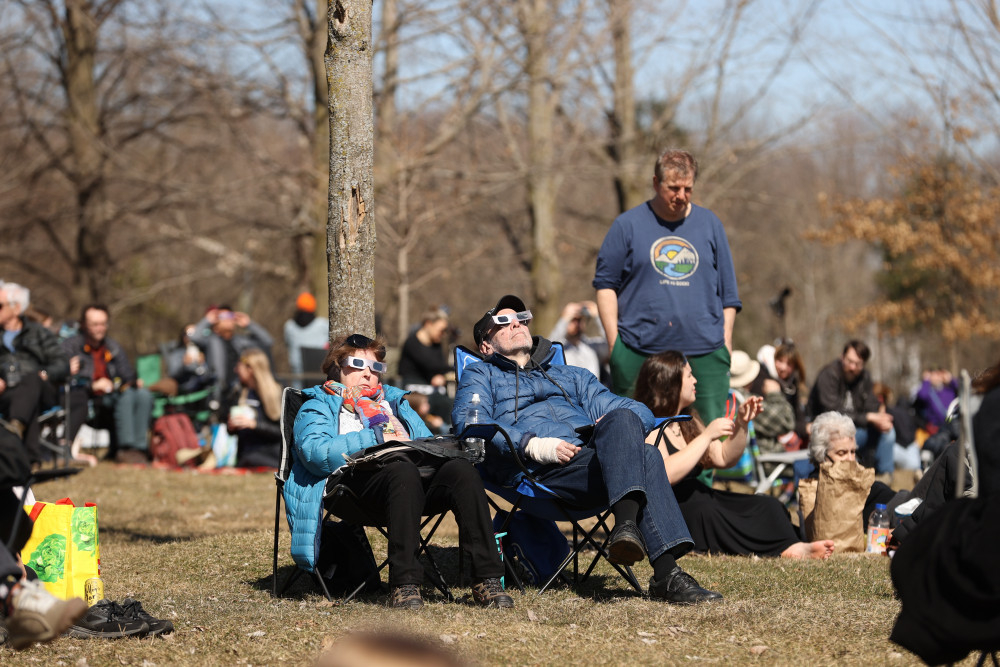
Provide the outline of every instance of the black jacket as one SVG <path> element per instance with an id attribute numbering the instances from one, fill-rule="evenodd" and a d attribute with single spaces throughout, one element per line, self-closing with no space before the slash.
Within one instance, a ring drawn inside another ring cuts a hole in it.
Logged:
<path id="1" fill-rule="evenodd" d="M 4 346 L 0 344 L 0 365 L 5 365 L 12 357 L 18 361 L 20 373 L 37 373 L 43 370 L 47 373 L 49 381 L 58 384 L 63 382 L 69 374 L 68 356 L 62 348 L 56 335 L 40 324 L 22 318 L 22 329 L 13 341 L 14 349 L 13 354 Z"/>

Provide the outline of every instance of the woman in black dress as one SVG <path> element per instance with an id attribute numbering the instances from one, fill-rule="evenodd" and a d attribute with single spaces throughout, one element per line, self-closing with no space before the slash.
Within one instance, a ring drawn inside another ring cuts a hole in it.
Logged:
<path id="1" fill-rule="evenodd" d="M 714 420 L 706 426 L 697 419 L 672 423 L 663 430 L 663 437 L 656 443 L 656 431 L 650 437 L 650 442 L 660 449 L 668 477 L 695 544 L 695 550 L 701 552 L 798 558 L 827 558 L 833 553 L 833 541 L 801 542 L 783 505 L 772 497 L 733 493 L 709 488 L 695 478 L 704 468 L 728 468 L 738 460 L 746 444 L 747 424 L 760 412 L 762 399 L 753 395 L 741 405 L 734 420 L 725 417 Z M 685 413 L 695 400 L 697 382 L 684 355 L 673 350 L 647 358 L 637 377 L 635 398 L 648 406 L 656 417 L 667 417 Z"/>

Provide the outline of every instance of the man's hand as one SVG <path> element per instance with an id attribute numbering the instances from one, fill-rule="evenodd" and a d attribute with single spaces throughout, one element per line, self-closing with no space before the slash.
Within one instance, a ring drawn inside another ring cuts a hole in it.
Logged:
<path id="1" fill-rule="evenodd" d="M 94 394 L 104 394 L 111 393 L 114 389 L 114 384 L 112 380 L 108 378 L 100 378 L 92 381 L 91 389 Z"/>
<path id="2" fill-rule="evenodd" d="M 525 448 L 525 453 L 534 461 L 545 464 L 552 463 L 566 464 L 581 448 L 557 438 L 548 438 L 534 437 L 529 440 Z"/>
<path id="3" fill-rule="evenodd" d="M 435 374 L 431 379 L 430 383 L 432 386 L 439 387 L 445 386 L 447 381 L 445 376 L 442 374 Z"/>
<path id="4" fill-rule="evenodd" d="M 7 386 L 5 380 L 1 378 L 0 379 L 0 394 L 1 394 L 5 391 Z"/>
<path id="5" fill-rule="evenodd" d="M 81 365 L 80 357 L 77 354 L 69 359 L 69 365 L 70 373 L 74 375 L 78 373 L 80 369 Z"/>
<path id="6" fill-rule="evenodd" d="M 250 317 L 246 313 L 240 312 L 233 312 L 235 322 L 239 327 L 244 328 L 248 327 L 251 321 Z"/>
<path id="7" fill-rule="evenodd" d="M 880 432 L 886 433 L 893 428 L 893 418 L 891 414 L 887 413 L 868 413 L 867 417 L 869 424 L 876 426 Z"/>

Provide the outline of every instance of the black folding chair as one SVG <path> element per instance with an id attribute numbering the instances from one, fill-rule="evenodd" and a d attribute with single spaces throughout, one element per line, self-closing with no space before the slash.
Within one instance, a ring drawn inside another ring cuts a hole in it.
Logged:
<path id="1" fill-rule="evenodd" d="M 280 509 L 285 484 L 291 471 L 294 459 L 293 444 L 293 427 L 296 415 L 308 398 L 302 391 L 287 386 L 283 391 L 280 424 L 282 436 L 282 451 L 279 469 L 275 474 L 276 494 L 274 529 L 272 595 L 280 598 L 305 570 L 299 566 L 288 576 L 279 591 L 278 582 L 278 548 L 280 524 Z M 376 528 L 388 540 L 387 529 L 376 521 L 371 521 L 353 493 L 347 486 L 340 484 L 327 491 L 326 498 L 336 497 L 332 504 L 333 510 L 324 512 L 323 522 L 334 516 L 345 522 Z M 424 516 L 420 529 L 421 536 L 418 556 L 423 555 L 431 565 L 428 575 L 436 588 L 449 600 L 455 600 L 429 549 L 429 543 L 446 513 Z M 354 598 L 374 578 L 378 577 L 388 564 L 388 556 L 377 567 L 376 573 L 361 583 L 342 600 L 346 602 Z M 311 574 L 328 600 L 334 600 L 318 568 L 314 568 Z"/>

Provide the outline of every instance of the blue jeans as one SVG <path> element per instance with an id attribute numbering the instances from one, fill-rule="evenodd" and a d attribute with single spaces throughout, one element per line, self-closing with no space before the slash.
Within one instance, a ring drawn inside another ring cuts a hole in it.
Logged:
<path id="1" fill-rule="evenodd" d="M 667 478 L 662 457 L 657 449 L 644 442 L 645 435 L 640 418 L 632 410 L 618 409 L 608 413 L 597 423 L 590 441 L 568 463 L 539 472 L 538 479 L 571 504 L 583 508 L 595 508 L 613 504 L 631 492 L 640 492 L 645 497 L 638 515 L 638 525 L 645 541 L 650 562 L 669 550 L 677 558 L 693 549 L 693 543 Z"/>
<path id="2" fill-rule="evenodd" d="M 143 450 L 148 450 L 147 432 L 149 428 L 153 404 L 153 397 L 150 391 L 144 388 L 135 388 L 131 387 L 114 396 L 115 400 L 114 409 L 114 419 L 118 446 Z"/>
<path id="3" fill-rule="evenodd" d="M 882 433 L 876 428 L 870 427 L 866 429 L 860 429 L 856 430 L 857 457 L 859 461 L 872 459 L 872 453 L 867 451 L 870 443 L 874 442 L 874 462 L 876 474 L 891 474 L 894 470 L 894 447 L 896 438 L 894 429 Z"/>

